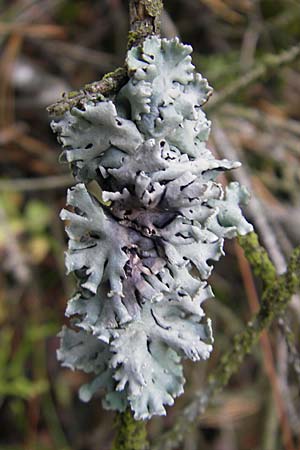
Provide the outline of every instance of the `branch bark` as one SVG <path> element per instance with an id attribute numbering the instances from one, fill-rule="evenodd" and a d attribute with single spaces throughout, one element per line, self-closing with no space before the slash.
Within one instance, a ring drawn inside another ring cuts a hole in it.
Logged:
<path id="1" fill-rule="evenodd" d="M 163 7 L 162 0 L 130 0 L 129 6 L 130 16 L 130 30 L 128 36 L 128 47 L 131 48 L 132 46 L 139 45 L 147 36 L 152 35 L 160 35 L 160 19 Z"/>
<path id="2" fill-rule="evenodd" d="M 62 99 L 46 108 L 50 116 L 58 117 L 62 116 L 73 107 L 82 108 L 85 103 L 89 101 L 97 101 L 114 94 L 125 84 L 128 78 L 126 69 L 123 66 L 122 68 L 118 68 L 114 71 L 105 75 L 101 80 L 86 85 L 78 91 L 72 91 L 68 93 L 63 93 Z"/>
<path id="3" fill-rule="evenodd" d="M 81 108 L 88 101 L 96 101 L 115 94 L 128 80 L 126 67 L 119 67 L 114 71 L 107 74 L 100 80 L 86 85 L 78 91 L 74 91 L 67 93 L 63 93 L 61 100 L 51 105 L 47 109 L 49 115 L 59 117 L 69 110 L 74 107 Z M 148 36 L 156 34 L 160 35 L 160 19 L 163 7 L 162 0 L 130 0 L 129 6 L 130 26 L 128 37 L 128 48 L 138 45 Z"/>

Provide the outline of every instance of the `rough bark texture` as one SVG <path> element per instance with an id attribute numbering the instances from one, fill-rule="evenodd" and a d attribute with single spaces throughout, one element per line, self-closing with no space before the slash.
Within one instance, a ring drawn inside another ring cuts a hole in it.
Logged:
<path id="1" fill-rule="evenodd" d="M 131 0 L 129 5 L 130 11 L 130 30 L 128 36 L 128 47 L 131 48 L 132 46 L 140 44 L 147 36 L 160 34 L 160 18 L 163 7 L 163 4 L 161 0 Z"/>
<path id="2" fill-rule="evenodd" d="M 67 111 L 74 107 L 81 108 L 83 104 L 90 100 L 99 100 L 104 97 L 109 97 L 118 91 L 128 80 L 126 67 L 119 67 L 114 71 L 105 75 L 101 80 L 88 84 L 78 91 L 73 91 L 68 93 L 64 93 L 61 100 L 51 105 L 47 109 L 48 113 L 52 116 L 60 117 Z M 131 0 L 129 5 L 130 19 L 130 30 L 128 36 L 128 48 L 141 43 L 147 36 L 160 34 L 160 17 L 162 12 L 163 6 L 162 0 Z"/>
<path id="3" fill-rule="evenodd" d="M 59 117 L 74 107 L 82 108 L 82 105 L 90 100 L 100 100 L 104 97 L 109 97 L 119 90 L 128 80 L 126 68 L 122 67 L 123 68 L 118 68 L 114 71 L 105 75 L 101 80 L 86 85 L 78 91 L 72 91 L 68 93 L 63 93 L 62 99 L 48 107 L 47 110 L 50 116 Z"/>

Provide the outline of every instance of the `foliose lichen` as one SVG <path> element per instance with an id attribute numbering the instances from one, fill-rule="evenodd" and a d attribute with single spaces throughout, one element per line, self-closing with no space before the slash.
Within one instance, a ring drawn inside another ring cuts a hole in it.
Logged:
<path id="1" fill-rule="evenodd" d="M 183 391 L 184 380 L 181 359 L 188 358 L 195 361 L 207 359 L 211 353 L 213 340 L 210 320 L 205 317 L 201 304 L 213 295 L 207 282 L 212 270 L 210 261 L 219 259 L 223 252 L 224 239 L 247 233 L 253 229 L 243 216 L 239 205 L 248 202 L 248 191 L 235 182 L 224 189 L 216 180 L 218 173 L 239 167 L 239 162 L 216 159 L 206 146 L 211 126 L 202 108 L 212 91 L 205 79 L 195 71 L 191 61 L 192 47 L 180 43 L 178 39 L 168 40 L 150 36 L 143 44 L 128 51 L 127 62 L 129 81 L 113 98 L 87 102 L 82 109 L 74 108 L 59 120 L 52 122 L 52 127 L 63 147 L 62 159 L 70 164 L 77 184 L 69 190 L 67 203 L 70 208 L 62 211 L 61 218 L 65 220 L 69 243 L 66 259 L 67 270 L 74 273 L 78 281 L 78 290 L 68 304 L 66 315 L 72 317 L 72 328 L 64 327 L 60 334 L 61 342 L 58 358 L 64 366 L 95 374 L 94 380 L 80 388 L 80 397 L 87 402 L 101 387 L 105 391 L 103 403 L 106 408 L 123 411 L 130 406 L 136 419 L 148 419 L 152 416 L 166 414 L 165 405 L 171 405 Z M 102 190 L 102 203 L 88 191 L 89 181 L 97 182 Z"/>

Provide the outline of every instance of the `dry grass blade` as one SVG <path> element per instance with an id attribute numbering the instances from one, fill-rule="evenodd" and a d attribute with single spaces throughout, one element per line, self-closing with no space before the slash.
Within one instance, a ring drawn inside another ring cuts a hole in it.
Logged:
<path id="1" fill-rule="evenodd" d="M 11 180 L 0 180 L 0 189 L 2 192 L 19 191 L 26 192 L 35 191 L 52 190 L 64 188 L 72 185 L 75 182 L 69 174 L 65 175 L 61 175 L 51 176 L 46 177 L 36 178 L 23 178 Z"/>
<path id="2" fill-rule="evenodd" d="M 227 5 L 225 1 L 221 0 L 200 0 L 201 2 L 202 3 L 212 10 L 216 15 L 221 17 L 230 23 L 234 24 L 239 23 L 243 20 L 243 19 L 242 15 L 235 11 L 234 9 Z"/>
<path id="3" fill-rule="evenodd" d="M 66 33 L 63 27 L 55 25 L 49 24 L 28 25 L 21 23 L 8 23 L 0 22 L 0 34 L 16 34 L 33 38 L 50 38 L 48 37 L 57 38 L 62 38 L 66 37 Z"/>
<path id="4" fill-rule="evenodd" d="M 213 406 L 206 411 L 199 419 L 199 424 L 209 427 L 224 428 L 229 425 L 232 425 L 240 421 L 248 418 L 258 413 L 260 406 L 260 402 L 258 398 L 253 398 L 253 394 L 249 395 L 241 393 L 236 393 L 238 394 L 231 393 L 230 396 L 220 396 L 216 407 Z"/>

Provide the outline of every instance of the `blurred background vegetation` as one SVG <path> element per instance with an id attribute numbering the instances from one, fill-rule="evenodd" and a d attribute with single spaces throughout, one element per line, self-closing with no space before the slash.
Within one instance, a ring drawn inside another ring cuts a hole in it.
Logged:
<path id="1" fill-rule="evenodd" d="M 113 414 L 102 410 L 100 396 L 88 404 L 80 403 L 76 389 L 85 381 L 86 375 L 63 369 L 56 362 L 57 334 L 64 320 L 66 301 L 75 288 L 74 278 L 65 276 L 63 256 L 67 241 L 58 215 L 65 202 L 66 189 L 71 183 L 67 166 L 58 165 L 59 147 L 50 131 L 46 106 L 59 98 L 62 94 L 96 80 L 123 63 L 127 40 L 128 20 L 128 3 L 120 0 L 1 0 L 0 5 L 0 165 L 0 254 L 2 262 L 0 272 L 0 450 L 107 450 L 113 437 Z M 210 148 L 220 157 L 237 158 L 243 162 L 242 182 L 250 187 L 253 198 L 247 212 L 262 240 L 269 250 L 279 272 L 284 270 L 285 262 L 294 246 L 300 243 L 300 61 L 296 57 L 256 75 L 256 67 L 266 67 L 280 55 L 300 42 L 300 0 L 166 0 L 162 23 L 162 35 L 170 38 L 176 35 L 194 47 L 194 63 L 216 90 L 208 115 L 214 121 Z M 300 362 L 297 348 L 300 326 L 300 300 L 295 296 L 288 311 L 289 327 L 275 324 L 224 391 L 193 428 L 179 449 L 185 450 L 294 450 L 299 446 L 300 416 Z M 155 418 L 149 425 L 150 437 L 154 437 L 171 425 L 175 414 L 192 398 L 223 353 L 231 344 L 232 335 L 241 329 L 258 306 L 260 287 L 255 281 L 239 246 L 235 242 L 227 244 L 227 256 L 219 263 L 211 281 L 217 298 L 206 305 L 208 314 L 212 317 L 215 337 L 215 352 L 208 363 L 186 363 L 186 392 L 169 411 L 167 418 Z M 283 442 L 282 433 L 291 433 L 295 446 Z M 224 95 L 218 106 L 211 106 Z"/>

